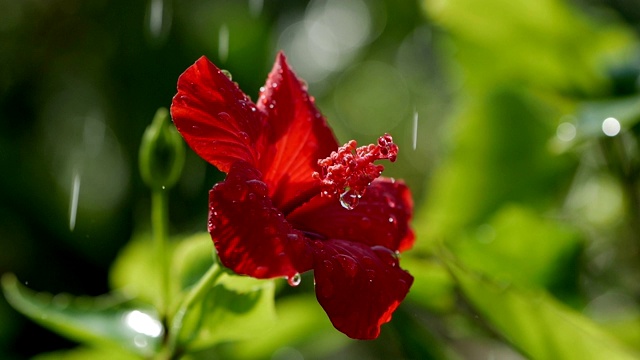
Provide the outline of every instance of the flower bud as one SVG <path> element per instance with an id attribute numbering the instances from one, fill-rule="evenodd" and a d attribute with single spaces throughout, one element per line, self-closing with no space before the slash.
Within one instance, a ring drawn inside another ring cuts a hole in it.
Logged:
<path id="1" fill-rule="evenodd" d="M 185 152 L 183 140 L 169 119 L 169 111 L 165 108 L 160 108 L 157 111 L 152 122 L 146 129 L 143 135 L 139 153 L 139 167 L 142 179 L 152 190 L 168 189 L 174 186 L 181 174 L 185 159 Z"/>

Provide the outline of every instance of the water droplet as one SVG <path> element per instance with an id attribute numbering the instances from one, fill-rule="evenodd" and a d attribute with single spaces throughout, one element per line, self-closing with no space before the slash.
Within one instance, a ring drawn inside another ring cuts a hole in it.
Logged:
<path id="1" fill-rule="evenodd" d="M 300 236 L 298 234 L 294 233 L 289 233 L 287 236 L 288 240 L 291 241 L 295 241 L 299 240 Z"/>
<path id="2" fill-rule="evenodd" d="M 255 270 L 254 275 L 255 277 L 260 278 L 264 277 L 266 274 L 268 270 L 267 267 L 262 266 L 258 266 Z"/>
<path id="3" fill-rule="evenodd" d="M 276 88 L 278 87 L 278 84 L 275 82 L 274 81 L 271 85 L 271 87 L 275 89 Z"/>
<path id="4" fill-rule="evenodd" d="M 372 223 L 371 219 L 367 217 L 362 217 L 361 221 L 361 225 L 363 229 L 367 229 L 371 227 Z"/>
<path id="5" fill-rule="evenodd" d="M 239 132 L 238 131 L 238 136 L 244 143 L 248 143 L 250 142 L 250 138 L 248 134 L 245 132 L 241 132 L 243 131 Z"/>
<path id="6" fill-rule="evenodd" d="M 217 115 L 220 120 L 224 122 L 231 122 L 232 120 L 232 118 L 228 113 L 224 112 L 219 112 Z"/>
<path id="7" fill-rule="evenodd" d="M 298 286 L 301 282 L 301 275 L 298 273 L 296 273 L 292 276 L 287 277 L 288 284 L 293 287 L 294 287 Z"/>
<path id="8" fill-rule="evenodd" d="M 371 248 L 378 257 L 381 260 L 388 265 L 392 267 L 397 267 L 398 265 L 398 258 L 396 253 L 386 247 L 377 245 Z"/>
<path id="9" fill-rule="evenodd" d="M 259 180 L 254 179 L 246 181 L 246 183 L 250 191 L 255 194 L 261 196 L 266 196 L 268 193 L 268 189 L 266 183 L 263 182 Z"/>
<path id="10" fill-rule="evenodd" d="M 336 258 L 349 277 L 354 277 L 356 274 L 358 265 L 357 264 L 355 260 L 351 257 L 346 255 L 341 254 L 336 256 Z"/>
<path id="11" fill-rule="evenodd" d="M 329 260 L 324 260 L 323 262 L 323 266 L 326 271 L 328 272 L 332 272 L 334 268 L 333 263 Z"/>
<path id="12" fill-rule="evenodd" d="M 392 224 L 396 224 L 397 221 L 395 216 L 394 215 L 390 215 L 388 219 L 388 222 Z"/>
<path id="13" fill-rule="evenodd" d="M 340 196 L 340 203 L 342 207 L 348 210 L 353 210 L 359 203 L 359 201 L 362 196 L 362 194 L 348 187 Z"/>
<path id="14" fill-rule="evenodd" d="M 231 72 L 225 69 L 221 69 L 220 72 L 226 76 L 229 80 L 232 80 L 232 76 Z"/>
<path id="15" fill-rule="evenodd" d="M 366 269 L 365 272 L 367 278 L 370 283 L 372 283 L 376 276 L 376 274 L 375 270 L 371 269 Z"/>

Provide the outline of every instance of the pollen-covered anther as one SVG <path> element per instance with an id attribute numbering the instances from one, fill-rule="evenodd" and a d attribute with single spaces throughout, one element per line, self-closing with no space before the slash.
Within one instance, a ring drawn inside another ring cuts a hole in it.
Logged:
<path id="1" fill-rule="evenodd" d="M 377 144 L 371 144 L 357 148 L 357 141 L 351 140 L 337 150 L 332 152 L 328 158 L 318 160 L 318 164 L 321 168 L 321 172 L 314 172 L 313 177 L 321 182 L 322 189 L 321 196 L 330 197 L 339 196 L 347 192 L 355 194 L 359 197 L 363 195 L 368 185 L 375 179 L 379 177 L 384 169 L 382 165 L 372 163 L 377 160 L 387 159 L 393 162 L 397 159 L 398 148 L 389 134 L 386 134 L 378 138 Z"/>

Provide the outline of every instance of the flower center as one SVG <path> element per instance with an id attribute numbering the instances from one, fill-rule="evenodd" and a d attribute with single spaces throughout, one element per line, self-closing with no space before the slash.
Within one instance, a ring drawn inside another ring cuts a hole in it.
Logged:
<path id="1" fill-rule="evenodd" d="M 328 158 L 318 160 L 318 164 L 321 168 L 320 172 L 314 172 L 312 177 L 321 181 L 321 196 L 330 197 L 339 196 L 341 205 L 345 208 L 351 210 L 357 206 L 367 187 L 372 181 L 380 176 L 385 167 L 372 163 L 376 160 L 387 159 L 393 162 L 397 159 L 398 147 L 388 133 L 378 138 L 377 144 L 371 144 L 357 148 L 357 143 L 354 139 L 332 152 Z"/>

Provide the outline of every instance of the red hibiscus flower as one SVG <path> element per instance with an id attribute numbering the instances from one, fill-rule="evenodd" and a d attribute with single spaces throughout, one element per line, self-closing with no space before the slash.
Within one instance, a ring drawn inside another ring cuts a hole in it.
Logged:
<path id="1" fill-rule="evenodd" d="M 226 179 L 213 187 L 209 196 L 209 230 L 222 263 L 237 273 L 259 278 L 287 277 L 291 285 L 297 285 L 301 273 L 314 269 L 316 296 L 335 327 L 350 337 L 358 339 L 373 339 L 379 335 L 381 325 L 389 321 L 393 312 L 409 291 L 414 278 L 398 266 L 397 252 L 410 249 L 415 237 L 408 225 L 412 214 L 411 193 L 402 182 L 379 177 L 383 167 L 372 162 L 381 159 L 395 160 L 398 149 L 389 135 L 382 136 L 377 144 L 357 148 L 354 140 L 340 147 L 305 86 L 290 69 L 283 54 L 279 54 L 255 105 L 224 73 L 203 56 L 180 76 L 171 109 L 173 121 L 185 140 L 197 154 L 226 174 Z"/>

